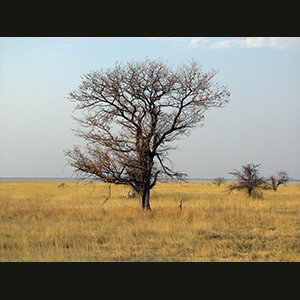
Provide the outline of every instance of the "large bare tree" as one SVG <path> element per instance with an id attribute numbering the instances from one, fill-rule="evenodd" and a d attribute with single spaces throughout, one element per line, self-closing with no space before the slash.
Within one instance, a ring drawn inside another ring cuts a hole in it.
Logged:
<path id="1" fill-rule="evenodd" d="M 70 100 L 76 103 L 75 111 L 79 111 L 80 115 L 75 117 L 80 126 L 75 132 L 87 142 L 85 147 L 74 146 L 73 150 L 66 151 L 68 162 L 79 173 L 84 176 L 100 179 L 104 182 L 131 186 L 139 195 L 140 206 L 142 210 L 150 210 L 150 189 L 154 187 L 158 177 L 181 178 L 184 174 L 174 170 L 168 158 L 168 151 L 174 148 L 172 142 L 182 136 L 188 136 L 192 128 L 203 125 L 205 111 L 213 107 L 221 107 L 228 103 L 230 94 L 225 86 L 220 86 L 212 81 L 217 71 L 204 72 L 201 65 L 193 60 L 188 63 L 178 66 L 175 70 L 159 59 L 154 61 L 147 59 L 141 62 L 116 63 L 114 67 L 92 71 L 82 77 L 83 81 L 77 90 L 69 93 Z"/>

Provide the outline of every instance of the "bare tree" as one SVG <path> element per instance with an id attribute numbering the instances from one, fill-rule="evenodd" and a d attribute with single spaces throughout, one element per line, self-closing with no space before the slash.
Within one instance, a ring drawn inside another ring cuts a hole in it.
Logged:
<path id="1" fill-rule="evenodd" d="M 213 184 L 217 185 L 218 186 L 219 186 L 225 182 L 225 181 L 224 177 L 218 177 L 214 179 Z"/>
<path id="2" fill-rule="evenodd" d="M 152 61 L 147 59 L 142 62 L 130 62 L 126 64 L 116 63 L 113 68 L 92 71 L 82 77 L 83 81 L 77 90 L 69 93 L 70 100 L 77 103 L 74 111 L 81 112 L 80 116 L 74 118 L 81 126 L 76 130 L 77 134 L 88 142 L 85 147 L 74 146 L 73 150 L 65 151 L 69 165 L 74 167 L 76 172 L 82 176 L 98 179 L 109 183 L 129 185 L 138 193 L 141 210 L 150 210 L 150 190 L 155 186 L 158 176 L 181 179 L 185 174 L 174 170 L 168 159 L 168 151 L 174 149 L 171 143 L 181 136 L 188 136 L 192 128 L 203 125 L 205 111 L 213 107 L 221 107 L 228 103 L 230 95 L 226 87 L 220 86 L 212 81 L 217 71 L 204 72 L 201 65 L 193 60 L 187 64 L 179 65 L 175 71 L 160 60 Z"/>
<path id="3" fill-rule="evenodd" d="M 230 174 L 234 175 L 239 183 L 229 185 L 228 189 L 227 189 L 229 193 L 235 190 L 242 191 L 243 191 L 250 197 L 261 197 L 262 193 L 259 189 L 264 189 L 266 184 L 266 180 L 262 177 L 259 176 L 259 172 L 258 169 L 260 166 L 260 164 L 256 165 L 252 164 L 248 164 L 244 166 L 243 165 L 241 171 L 235 169 L 234 172 L 230 172 Z"/>
<path id="4" fill-rule="evenodd" d="M 274 191 L 277 191 L 278 186 L 282 184 L 285 184 L 289 179 L 287 172 L 283 171 L 279 171 L 281 172 L 278 172 L 277 176 L 270 176 L 270 179 L 272 187 Z"/>

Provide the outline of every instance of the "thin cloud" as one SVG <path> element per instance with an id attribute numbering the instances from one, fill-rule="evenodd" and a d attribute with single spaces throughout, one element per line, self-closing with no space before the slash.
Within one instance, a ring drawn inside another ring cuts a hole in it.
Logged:
<path id="1" fill-rule="evenodd" d="M 246 38 L 236 38 L 219 41 L 209 44 L 209 48 L 213 49 L 232 48 L 232 47 L 239 48 L 261 48 L 265 47 L 270 48 L 281 50 L 292 49 L 300 49 L 300 37 L 248 37 Z"/>
<path id="2" fill-rule="evenodd" d="M 191 49 L 199 48 L 200 49 L 214 49 L 243 48 L 270 48 L 278 50 L 286 50 L 291 49 L 300 50 L 300 37 L 239 37 L 225 38 L 211 37 L 213 38 L 205 37 L 163 37 L 159 38 L 151 38 L 151 40 L 158 40 L 167 42 L 171 43 L 175 47 L 181 47 Z"/>
<path id="3" fill-rule="evenodd" d="M 187 46 L 190 48 L 205 47 L 209 42 L 208 38 L 204 37 L 192 37 L 190 41 Z"/>

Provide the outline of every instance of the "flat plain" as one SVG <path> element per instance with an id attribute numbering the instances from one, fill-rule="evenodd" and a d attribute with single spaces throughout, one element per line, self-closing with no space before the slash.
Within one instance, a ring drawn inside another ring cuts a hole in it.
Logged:
<path id="1" fill-rule="evenodd" d="M 76 183 L 68 182 L 62 187 L 60 182 L 1 182 L 0 187 L 0 262 L 21 261 L 19 262 L 33 261 L 50 262 L 89 261 L 93 262 L 110 261 L 198 261 L 213 262 L 300 261 L 300 183 L 279 187 L 277 192 L 270 190 L 265 191 L 263 199 L 250 199 L 237 191 L 228 195 L 225 191 L 227 184 L 218 187 L 208 183 L 158 183 L 151 191 L 151 212 L 140 212 L 137 198 L 125 198 L 130 188 L 116 185 L 111 185 L 111 194 L 109 200 L 103 204 L 110 191 L 108 185 L 103 183 Z M 182 201 L 182 209 L 178 206 Z"/>

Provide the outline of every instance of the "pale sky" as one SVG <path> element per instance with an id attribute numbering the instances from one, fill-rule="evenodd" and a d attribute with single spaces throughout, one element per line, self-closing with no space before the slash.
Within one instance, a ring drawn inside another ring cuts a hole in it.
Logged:
<path id="1" fill-rule="evenodd" d="M 179 149 L 169 155 L 178 170 L 188 174 L 190 178 L 214 178 L 220 176 L 231 178 L 228 172 L 247 163 L 261 164 L 261 175 L 268 176 L 285 169 L 293 179 L 300 179 L 300 37 L 294 37 L 173 37 L 88 37 L 84 38 L 48 37 L 0 38 L 0 177 L 71 177 L 73 169 L 67 166 L 63 151 L 81 142 L 70 129 L 77 126 L 71 117 L 74 104 L 67 99 L 68 92 L 76 89 L 81 82 L 80 76 L 94 69 L 112 67 L 117 60 L 125 63 L 131 60 L 162 59 L 174 67 L 193 58 L 201 63 L 205 70 L 220 69 L 215 81 L 222 85 L 227 85 L 231 95 L 231 101 L 224 109 L 213 109 L 206 114 L 205 126 L 194 130 L 189 137 L 174 143 Z"/>

